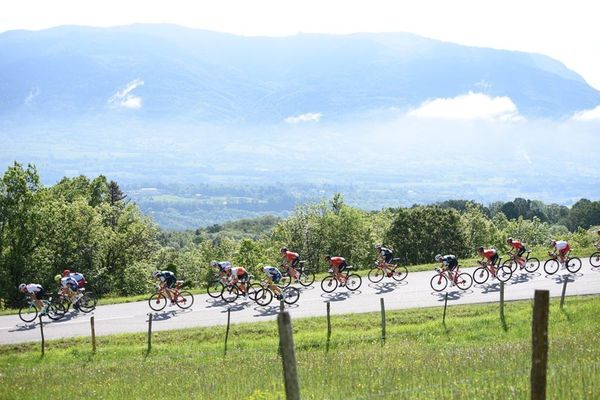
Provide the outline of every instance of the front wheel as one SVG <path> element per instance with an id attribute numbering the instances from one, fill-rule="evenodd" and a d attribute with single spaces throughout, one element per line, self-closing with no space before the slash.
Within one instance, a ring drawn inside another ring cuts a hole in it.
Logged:
<path id="1" fill-rule="evenodd" d="M 273 295 L 271 291 L 267 289 L 263 288 L 262 288 L 256 292 L 255 296 L 255 300 L 258 305 L 262 306 L 266 306 L 270 304 L 273 298 Z"/>
<path id="2" fill-rule="evenodd" d="M 259 291 L 263 289 L 262 285 L 260 283 L 256 283 L 256 282 L 250 285 L 248 289 L 249 298 L 254 301 L 256 301 L 256 297 Z"/>
<path id="3" fill-rule="evenodd" d="M 527 258 L 525 265 L 525 270 L 530 273 L 536 272 L 540 265 L 540 261 L 536 258 L 531 257 L 533 258 Z"/>
<path id="4" fill-rule="evenodd" d="M 488 280 L 489 276 L 489 272 L 487 268 L 485 267 L 479 267 L 474 271 L 473 276 L 473 280 L 478 284 L 482 284 L 486 282 Z"/>
<path id="5" fill-rule="evenodd" d="M 224 286 L 222 282 L 218 280 L 209 283 L 207 287 L 207 292 L 210 297 L 215 298 L 216 298 L 220 297 L 224 289 Z"/>
<path id="6" fill-rule="evenodd" d="M 566 267 L 569 272 L 574 273 L 578 272 L 581 269 L 582 265 L 581 259 L 578 258 L 578 257 L 574 257 L 567 260 L 567 265 Z"/>
<path id="7" fill-rule="evenodd" d="M 149 298 L 148 302 L 151 309 L 155 311 L 160 311 L 166 307 L 167 303 L 167 298 L 161 293 L 155 293 Z"/>
<path id="8" fill-rule="evenodd" d="M 229 286 L 231 287 L 226 287 L 221 294 L 222 299 L 227 303 L 231 303 L 235 301 L 239 296 L 239 291 L 237 287 L 235 286 Z"/>
<path id="9" fill-rule="evenodd" d="M 555 273 L 559 270 L 560 264 L 558 260 L 552 259 L 548 259 L 544 264 L 544 270 L 548 275 L 552 275 Z"/>
<path id="10" fill-rule="evenodd" d="M 362 282 L 362 278 L 359 275 L 355 274 L 349 274 L 346 281 L 346 286 L 348 290 L 353 291 L 357 290 L 361 286 Z"/>
<path id="11" fill-rule="evenodd" d="M 27 304 L 23 306 L 19 309 L 19 316 L 21 320 L 27 323 L 32 322 L 36 319 L 38 315 L 38 311 L 36 306 L 34 305 L 36 304 L 30 303 L 32 304 Z"/>
<path id="12" fill-rule="evenodd" d="M 408 274 L 408 270 L 406 266 L 397 266 L 393 269 L 392 274 L 392 278 L 397 281 L 402 281 L 406 278 Z"/>
<path id="13" fill-rule="evenodd" d="M 380 282 L 384 277 L 385 275 L 382 269 L 377 267 L 371 269 L 368 273 L 368 278 L 370 282 L 376 283 Z"/>
<path id="14" fill-rule="evenodd" d="M 87 293 L 86 293 L 78 300 L 77 304 L 80 310 L 85 313 L 88 313 L 94 310 L 97 302 L 95 298 L 91 295 Z"/>
<path id="15" fill-rule="evenodd" d="M 305 271 L 301 273 L 299 278 L 299 282 L 302 286 L 307 287 L 311 286 L 314 282 L 315 280 L 315 276 L 314 272 L 309 271 Z"/>
<path id="16" fill-rule="evenodd" d="M 283 288 L 287 287 L 291 285 L 293 279 L 292 278 L 288 273 L 284 273 L 281 278 L 278 284 L 278 286 L 279 286 Z"/>
<path id="17" fill-rule="evenodd" d="M 463 273 L 459 274 L 456 280 L 456 284 L 458 288 L 462 290 L 466 290 L 470 288 L 472 286 L 473 280 L 471 276 L 467 273 Z"/>
<path id="18" fill-rule="evenodd" d="M 439 292 L 443 291 L 447 286 L 448 284 L 448 279 L 442 274 L 437 274 L 431 278 L 430 284 L 433 290 Z"/>
<path id="19" fill-rule="evenodd" d="M 322 280 L 321 285 L 322 290 L 327 293 L 331 293 L 332 292 L 337 288 L 338 284 L 337 279 L 333 276 L 327 276 Z"/>
<path id="20" fill-rule="evenodd" d="M 180 308 L 183 309 L 187 309 L 191 307 L 194 301 L 194 298 L 191 292 L 187 291 L 183 291 L 179 292 L 175 300 L 176 305 Z"/>
<path id="21" fill-rule="evenodd" d="M 285 289 L 284 289 L 282 293 L 284 302 L 287 304 L 292 304 L 296 303 L 299 299 L 300 295 L 300 291 L 297 288 L 293 287 L 289 287 Z"/>
<path id="22" fill-rule="evenodd" d="M 589 261 L 592 267 L 600 267 L 600 251 L 596 252 L 594 252 L 590 257 Z"/>
<path id="23" fill-rule="evenodd" d="M 512 275 L 512 271 L 510 267 L 502 266 L 497 269 L 496 274 L 497 279 L 501 282 L 506 282 L 510 279 Z"/>
<path id="24" fill-rule="evenodd" d="M 502 264 L 502 267 L 506 267 L 510 269 L 512 271 L 510 272 L 515 272 L 517 270 L 517 266 L 518 264 L 511 259 L 507 260 Z"/>
<path id="25" fill-rule="evenodd" d="M 56 303 L 50 303 L 47 308 L 47 316 L 52 320 L 58 320 L 62 318 L 65 314 L 65 312 L 61 305 Z"/>

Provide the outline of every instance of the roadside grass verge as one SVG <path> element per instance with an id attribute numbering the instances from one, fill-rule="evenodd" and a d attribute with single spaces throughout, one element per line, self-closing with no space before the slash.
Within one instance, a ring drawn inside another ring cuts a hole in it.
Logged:
<path id="1" fill-rule="evenodd" d="M 332 315 L 332 333 L 330 351 L 326 352 L 326 319 L 321 317 L 292 320 L 302 398 L 309 399 L 496 399 L 528 397 L 531 356 L 531 301 L 508 302 L 505 309 L 507 329 L 503 329 L 498 314 L 498 306 L 493 304 L 449 306 L 445 326 L 441 321 L 441 308 L 387 311 L 387 341 L 382 345 L 379 313 Z M 146 334 L 113 335 L 97 338 L 98 352 L 92 355 L 89 337 L 48 342 L 45 358 L 39 357 L 39 343 L 0 346 L 0 398 L 20 398 L 55 399 L 67 394 L 72 397 L 107 399 L 170 399 L 180 397 L 199 399 L 285 399 L 275 322 L 231 325 L 227 356 L 223 355 L 224 327 L 203 328 L 158 332 L 153 335 L 151 353 L 146 355 Z M 569 297 L 565 310 L 558 309 L 559 299 L 550 299 L 548 399 L 591 399 L 600 394 L 600 346 L 597 340 L 600 296 Z"/>

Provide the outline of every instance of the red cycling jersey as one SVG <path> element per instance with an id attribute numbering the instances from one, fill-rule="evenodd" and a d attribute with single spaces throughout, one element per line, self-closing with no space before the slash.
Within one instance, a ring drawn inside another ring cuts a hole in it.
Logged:
<path id="1" fill-rule="evenodd" d="M 511 246 L 515 249 L 518 250 L 524 247 L 525 246 L 521 243 L 522 242 L 518 240 L 514 240 L 511 242 Z"/>
<path id="2" fill-rule="evenodd" d="M 483 256 L 489 260 L 491 260 L 496 254 L 496 250 L 494 249 L 484 249 L 483 254 Z"/>
<path id="3" fill-rule="evenodd" d="M 329 261 L 331 266 L 333 266 L 338 267 L 344 263 L 345 263 L 345 259 L 342 257 L 331 257 L 330 261 Z"/>
<path id="4" fill-rule="evenodd" d="M 286 251 L 284 256 L 288 262 L 291 262 L 300 257 L 299 256 L 299 255 L 300 254 L 289 251 Z"/>

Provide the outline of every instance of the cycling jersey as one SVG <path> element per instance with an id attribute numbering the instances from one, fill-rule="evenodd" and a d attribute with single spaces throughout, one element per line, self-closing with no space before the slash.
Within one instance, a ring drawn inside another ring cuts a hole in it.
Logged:
<path id="1" fill-rule="evenodd" d="M 276 268 L 271 266 L 267 266 L 269 267 L 265 267 L 265 273 L 269 279 L 270 278 L 275 284 L 279 282 L 282 276 L 281 272 Z"/>
<path id="2" fill-rule="evenodd" d="M 554 246 L 559 252 L 562 255 L 566 254 L 570 249 L 570 247 L 567 241 L 557 241 Z"/>
<path id="3" fill-rule="evenodd" d="M 513 240 L 511 243 L 511 245 L 514 249 L 518 250 L 524 247 L 524 246 L 521 241 L 517 240 Z"/>
<path id="4" fill-rule="evenodd" d="M 442 261 L 443 265 L 447 267 L 448 270 L 452 270 L 456 268 L 458 265 L 458 260 L 456 256 L 452 255 L 446 255 L 442 257 Z"/>
<path id="5" fill-rule="evenodd" d="M 70 277 L 74 279 L 77 283 L 79 288 L 83 288 L 86 282 L 84 275 L 76 272 L 77 273 L 70 273 L 69 276 Z"/>
<path id="6" fill-rule="evenodd" d="M 244 267 L 236 267 L 231 269 L 231 275 L 235 277 L 242 282 L 245 282 L 248 278 L 248 274 Z"/>
<path id="7" fill-rule="evenodd" d="M 33 297 L 39 300 L 41 300 L 42 296 L 45 294 L 45 290 L 42 285 L 38 284 L 34 284 L 32 283 L 26 285 L 26 289 L 27 293 L 31 295 Z"/>
<path id="8" fill-rule="evenodd" d="M 495 249 L 484 249 L 483 254 L 484 257 L 490 262 L 494 264 L 498 259 L 499 257 Z"/>
<path id="9" fill-rule="evenodd" d="M 73 278 L 69 276 L 70 277 L 64 277 L 60 279 L 60 287 L 63 288 L 67 288 L 73 291 L 77 291 L 78 287 L 78 285 L 77 281 Z"/>
<path id="10" fill-rule="evenodd" d="M 329 260 L 330 265 L 334 267 L 338 267 L 339 272 L 343 272 L 342 271 L 347 265 L 346 260 L 342 257 L 331 257 L 330 262 Z"/>
<path id="11" fill-rule="evenodd" d="M 156 277 L 163 283 L 164 283 L 167 288 L 171 288 L 175 285 L 176 281 L 176 277 L 174 273 L 170 271 L 163 271 Z"/>
<path id="12" fill-rule="evenodd" d="M 293 267 L 295 267 L 299 262 L 300 261 L 299 254 L 294 252 L 288 251 L 286 251 L 284 255 L 285 261 L 286 261 Z"/>
<path id="13" fill-rule="evenodd" d="M 384 259 L 384 262 L 387 263 L 391 263 L 393 259 L 393 253 L 390 249 L 382 247 L 381 247 L 379 251 L 379 254 L 382 259 Z"/>

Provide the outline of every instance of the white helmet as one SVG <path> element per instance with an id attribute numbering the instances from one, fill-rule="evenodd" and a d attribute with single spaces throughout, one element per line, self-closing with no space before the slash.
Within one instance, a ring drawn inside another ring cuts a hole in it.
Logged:
<path id="1" fill-rule="evenodd" d="M 19 291 L 23 291 L 26 287 L 26 284 L 22 283 L 18 286 Z"/>
<path id="2" fill-rule="evenodd" d="M 161 271 L 157 270 L 156 272 L 155 270 L 152 274 L 152 277 L 156 279 L 161 273 Z"/>
<path id="3" fill-rule="evenodd" d="M 218 267 L 218 262 L 216 260 L 212 260 L 211 262 L 210 260 L 210 266 L 213 267 Z"/>
<path id="4" fill-rule="evenodd" d="M 437 254 L 435 257 L 436 262 L 437 261 L 441 261 L 442 260 L 442 256 L 441 254 Z"/>
<path id="5" fill-rule="evenodd" d="M 263 272 L 265 272 L 265 273 L 269 271 L 269 270 L 274 267 L 267 265 L 263 267 Z"/>

